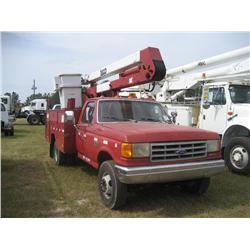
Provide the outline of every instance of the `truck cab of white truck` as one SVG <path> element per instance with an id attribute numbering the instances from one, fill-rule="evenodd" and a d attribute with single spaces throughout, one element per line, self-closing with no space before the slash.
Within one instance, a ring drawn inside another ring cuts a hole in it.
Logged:
<path id="1" fill-rule="evenodd" d="M 225 138 L 231 134 L 234 130 L 234 134 L 239 133 L 244 133 L 245 137 L 250 135 L 250 83 L 248 84 L 240 82 L 218 82 L 207 84 L 203 89 L 201 113 L 199 117 L 199 127 L 202 127 L 212 131 L 216 131 L 220 134 Z"/>
<path id="2" fill-rule="evenodd" d="M 31 101 L 29 106 L 26 106 L 22 107 L 21 112 L 22 116 L 27 118 L 28 123 L 32 125 L 36 125 L 41 124 L 39 123 L 45 124 L 45 116 L 47 108 L 47 100 L 45 99 L 35 99 Z"/>
<path id="3" fill-rule="evenodd" d="M 1 98 L 1 102 L 5 105 L 6 110 L 9 116 L 9 120 L 12 122 L 16 121 L 15 120 L 15 110 L 13 100 L 11 96 L 7 95 L 1 95 L 0 98 Z"/>
<path id="4" fill-rule="evenodd" d="M 0 102 L 1 108 L 1 131 L 3 131 L 5 136 L 11 135 L 12 137 L 14 134 L 14 128 L 9 114 L 6 106 L 3 102 Z"/>
<path id="5" fill-rule="evenodd" d="M 173 69 L 168 71 L 162 86 L 161 91 L 156 94 L 156 100 L 162 103 L 168 109 L 168 113 L 177 112 L 176 124 L 196 127 L 216 132 L 221 135 L 222 143 L 222 151 L 226 164 L 231 171 L 242 174 L 250 174 L 250 62 L 250 47 L 246 47 L 241 49 L 226 53 Z M 213 68 L 208 70 L 200 71 L 201 66 L 205 68 L 209 66 L 213 66 Z M 194 70 L 198 70 L 198 72 L 191 73 Z"/>

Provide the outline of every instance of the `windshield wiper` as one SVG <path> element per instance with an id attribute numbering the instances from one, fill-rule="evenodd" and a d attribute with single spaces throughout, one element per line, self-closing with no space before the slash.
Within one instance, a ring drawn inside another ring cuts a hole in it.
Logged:
<path id="1" fill-rule="evenodd" d="M 158 122 L 162 122 L 158 119 L 148 118 L 141 118 L 140 121 L 149 121 Z"/>
<path id="2" fill-rule="evenodd" d="M 126 123 L 126 121 L 139 122 L 137 120 L 133 119 L 123 119 L 111 116 L 106 116 L 102 117 L 105 119 L 109 119 L 113 121 L 121 121 L 121 122 L 125 121 Z"/>

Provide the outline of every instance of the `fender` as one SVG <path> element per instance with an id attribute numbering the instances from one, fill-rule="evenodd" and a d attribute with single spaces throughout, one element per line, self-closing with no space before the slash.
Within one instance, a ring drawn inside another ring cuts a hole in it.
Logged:
<path id="1" fill-rule="evenodd" d="M 222 135 L 222 147 L 225 147 L 228 143 L 230 139 L 230 138 L 234 137 L 238 137 L 242 136 L 246 137 L 250 137 L 250 130 L 246 127 L 241 125 L 235 124 L 228 126 L 224 131 Z"/>

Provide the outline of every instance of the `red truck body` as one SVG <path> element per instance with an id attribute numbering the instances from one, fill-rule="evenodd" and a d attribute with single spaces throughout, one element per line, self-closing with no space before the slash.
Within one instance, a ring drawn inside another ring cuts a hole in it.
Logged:
<path id="1" fill-rule="evenodd" d="M 87 103 L 94 102 L 97 108 L 99 100 L 112 100 L 112 98 L 89 98 L 82 109 L 74 109 L 74 114 L 77 130 L 71 121 L 66 122 L 64 117 L 67 110 L 52 110 L 47 113 L 46 138 L 50 144 L 55 140 L 58 149 L 65 154 L 76 154 L 82 160 L 86 162 L 95 168 L 99 168 L 101 163 L 101 155 L 109 155 L 117 164 L 128 167 L 152 165 L 152 163 L 149 158 L 128 159 L 121 157 L 121 143 L 168 142 L 173 142 L 215 140 L 219 140 L 219 135 L 212 132 L 199 129 L 175 125 L 166 123 L 144 122 L 105 122 L 101 123 L 97 121 L 97 112 L 98 108 L 95 109 L 93 122 L 91 124 L 82 122 Z M 219 151 L 215 153 L 209 153 L 205 156 L 194 159 L 190 159 L 178 160 L 179 163 L 192 162 L 217 159 L 221 159 L 221 153 Z M 163 162 L 162 161 L 153 163 L 153 165 L 158 165 L 163 163 L 174 164 L 176 160 Z M 125 98 L 119 98 L 120 101 Z M 145 100 L 136 100 L 141 101 L 145 102 Z M 113 98 L 115 101 L 117 98 Z"/>
<path id="2" fill-rule="evenodd" d="M 99 169 L 98 184 L 102 200 L 107 207 L 114 209 L 124 204 L 126 195 L 127 185 L 132 184 L 163 182 L 181 182 L 183 187 L 191 191 L 204 192 L 208 186 L 210 176 L 220 173 L 224 171 L 224 162 L 221 158 L 219 135 L 209 131 L 169 124 L 169 116 L 161 104 L 149 99 L 124 98 L 118 97 L 119 89 L 160 80 L 164 77 L 166 70 L 158 49 L 152 48 L 147 48 L 128 58 L 92 74 L 87 82 L 90 86 L 83 91 L 83 96 L 84 102 L 82 107 L 74 108 L 75 102 L 74 98 L 65 99 L 67 95 L 76 94 L 76 85 L 69 85 L 67 81 L 73 75 L 62 75 L 58 77 L 67 76 L 61 82 L 61 89 L 68 88 L 62 95 L 63 100 L 67 100 L 67 105 L 61 110 L 52 110 L 47 112 L 47 119 L 45 136 L 50 145 L 50 156 L 54 158 L 58 166 L 66 163 L 67 159 L 76 157 L 86 162 L 94 168 Z M 119 78 L 110 82 L 104 82 L 104 84 L 95 84 L 102 78 L 103 72 L 108 76 L 112 73 L 119 72 Z M 78 91 L 82 91 L 81 86 Z"/>

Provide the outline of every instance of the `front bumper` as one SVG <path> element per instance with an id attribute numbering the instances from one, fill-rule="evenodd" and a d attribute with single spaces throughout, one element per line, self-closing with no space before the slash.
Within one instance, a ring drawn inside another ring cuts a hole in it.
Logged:
<path id="1" fill-rule="evenodd" d="M 201 178 L 208 177 L 221 173 L 225 171 L 225 167 L 224 160 L 208 160 L 210 161 L 197 162 L 185 163 L 165 165 L 147 166 L 131 167 L 127 167 L 115 165 L 115 170 L 120 182 L 128 184 L 155 183 L 164 182 L 171 182 L 188 180 Z"/>

